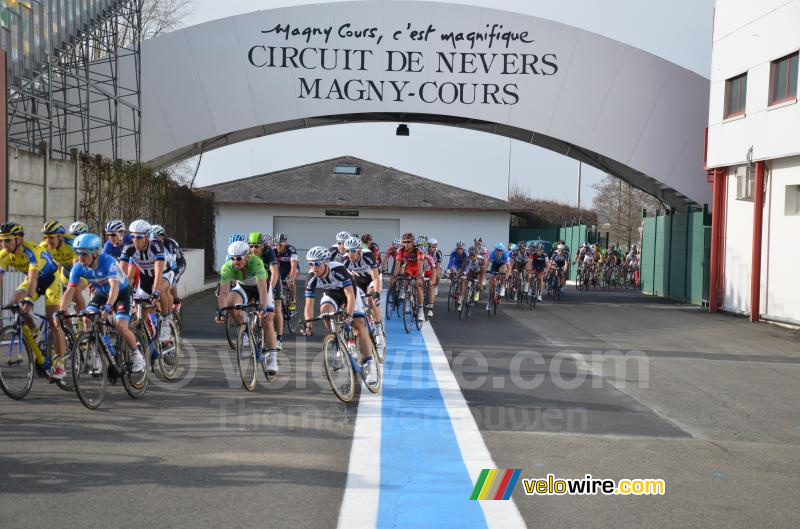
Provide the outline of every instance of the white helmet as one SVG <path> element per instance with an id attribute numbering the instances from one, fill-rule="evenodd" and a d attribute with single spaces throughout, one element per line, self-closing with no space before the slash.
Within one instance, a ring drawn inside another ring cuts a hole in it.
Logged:
<path id="1" fill-rule="evenodd" d="M 75 221 L 70 225 L 69 230 L 71 234 L 79 234 L 88 233 L 88 226 L 84 222 L 80 221 Z"/>
<path id="2" fill-rule="evenodd" d="M 362 249 L 362 245 L 361 240 L 356 237 L 349 237 L 345 242 L 345 250 L 358 250 Z"/>
<path id="3" fill-rule="evenodd" d="M 561 244 L 560 243 L 557 247 L 557 250 L 565 250 L 565 245 Z"/>
<path id="4" fill-rule="evenodd" d="M 341 231 L 336 235 L 336 239 L 337 243 L 340 242 L 344 242 L 349 239 L 351 236 L 350 232 L 345 231 Z"/>
<path id="5" fill-rule="evenodd" d="M 321 261 L 327 261 L 329 256 L 329 250 L 321 246 L 315 246 L 308 250 L 306 256 L 306 260 L 310 262 Z"/>
<path id="6" fill-rule="evenodd" d="M 427 242 L 428 242 L 428 245 L 438 245 L 438 240 L 434 238 L 429 238 Z"/>
<path id="7" fill-rule="evenodd" d="M 228 246 L 227 252 L 229 256 L 246 256 L 249 252 L 249 246 L 246 242 L 242 241 L 235 241 Z"/>
<path id="8" fill-rule="evenodd" d="M 146 221 L 142 219 L 137 219 L 130 223 L 128 230 L 130 233 L 143 234 L 149 234 L 150 224 Z"/>

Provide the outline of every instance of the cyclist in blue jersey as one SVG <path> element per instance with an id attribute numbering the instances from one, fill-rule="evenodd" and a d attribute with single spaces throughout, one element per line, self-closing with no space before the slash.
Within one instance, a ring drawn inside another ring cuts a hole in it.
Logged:
<path id="1" fill-rule="evenodd" d="M 566 251 L 565 245 L 559 244 L 550 259 L 550 267 L 555 268 L 558 272 L 559 276 L 560 292 L 562 296 L 564 293 L 564 286 L 566 282 L 566 276 L 569 266 L 569 257 Z"/>
<path id="2" fill-rule="evenodd" d="M 505 296 L 505 275 L 509 272 L 510 264 L 510 254 L 505 249 L 505 245 L 501 242 L 497 242 L 493 251 L 489 257 L 489 268 L 488 272 L 491 276 L 489 283 L 490 293 L 492 292 L 495 286 L 495 282 L 499 279 L 501 283 L 500 297 Z M 487 303 L 487 310 L 490 310 L 490 303 Z"/>
<path id="3" fill-rule="evenodd" d="M 125 225 L 121 220 L 115 219 L 107 222 L 105 228 L 107 240 L 103 247 L 103 253 L 111 255 L 117 259 L 120 259 L 123 250 L 125 246 L 132 243 L 132 237 L 125 233 Z"/>
<path id="4" fill-rule="evenodd" d="M 79 236 L 74 241 L 73 248 L 78 257 L 78 261 L 71 269 L 67 288 L 61 298 L 59 314 L 65 313 L 82 278 L 87 280 L 94 289 L 94 294 L 85 310 L 93 312 L 102 311 L 103 317 L 115 311 L 115 328 L 131 349 L 132 372 L 141 373 L 145 368 L 145 362 L 134 334 L 129 328 L 130 312 L 130 292 L 129 283 L 118 262 L 112 255 L 100 252 L 100 239 L 96 234 L 87 233 Z"/>
<path id="5" fill-rule="evenodd" d="M 469 254 L 465 250 L 465 243 L 459 240 L 456 244 L 455 249 L 451 252 L 447 266 L 448 272 L 452 277 L 450 279 L 457 278 L 462 273 Z"/>

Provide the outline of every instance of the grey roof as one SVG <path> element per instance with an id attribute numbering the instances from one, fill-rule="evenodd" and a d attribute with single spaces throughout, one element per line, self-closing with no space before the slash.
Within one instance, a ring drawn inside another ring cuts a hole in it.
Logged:
<path id="1" fill-rule="evenodd" d="M 214 194 L 216 203 L 251 204 L 282 206 L 341 208 L 383 208 L 449 210 L 508 211 L 515 210 L 508 202 L 492 197 L 445 184 L 351 156 L 343 156 L 337 158 L 214 185 L 204 188 Z M 360 175 L 333 174 L 336 165 L 354 165 L 360 167 Z"/>

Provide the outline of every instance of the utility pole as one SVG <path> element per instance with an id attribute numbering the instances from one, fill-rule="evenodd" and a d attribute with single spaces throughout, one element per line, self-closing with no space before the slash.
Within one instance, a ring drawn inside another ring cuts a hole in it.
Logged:
<path id="1" fill-rule="evenodd" d="M 582 169 L 582 162 L 579 161 L 579 166 L 577 182 L 577 208 L 581 208 L 581 191 Z"/>

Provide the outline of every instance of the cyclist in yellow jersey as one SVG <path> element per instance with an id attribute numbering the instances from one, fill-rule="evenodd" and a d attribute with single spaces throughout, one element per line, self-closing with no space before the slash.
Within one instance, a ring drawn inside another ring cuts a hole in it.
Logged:
<path id="1" fill-rule="evenodd" d="M 43 250 L 48 252 L 59 267 L 59 277 L 63 285 L 67 283 L 72 266 L 77 260 L 77 256 L 73 250 L 73 244 L 75 237 L 71 235 L 67 235 L 64 227 L 59 221 L 49 221 L 43 225 L 42 232 L 44 239 L 39 245 Z M 72 300 L 75 304 L 77 312 L 83 310 L 86 304 L 80 289 L 76 289 L 75 294 Z M 87 286 L 89 281 L 82 277 L 81 282 L 83 287 Z"/>
<path id="2" fill-rule="evenodd" d="M 34 302 L 40 295 L 44 294 L 46 311 L 55 340 L 57 358 L 53 362 L 52 378 L 62 379 L 65 375 L 63 356 L 65 348 L 64 336 L 53 316 L 59 307 L 62 288 L 57 266 L 48 252 L 30 242 L 24 241 L 24 228 L 17 223 L 9 222 L 0 226 L 0 243 L 3 247 L 0 251 L 0 288 L 1 290 L 5 269 L 8 267 L 27 274 L 26 279 L 18 286 L 9 303 L 16 304 L 21 303 L 21 310 L 27 325 L 32 329 L 36 329 L 33 320 L 28 314 Z"/>

